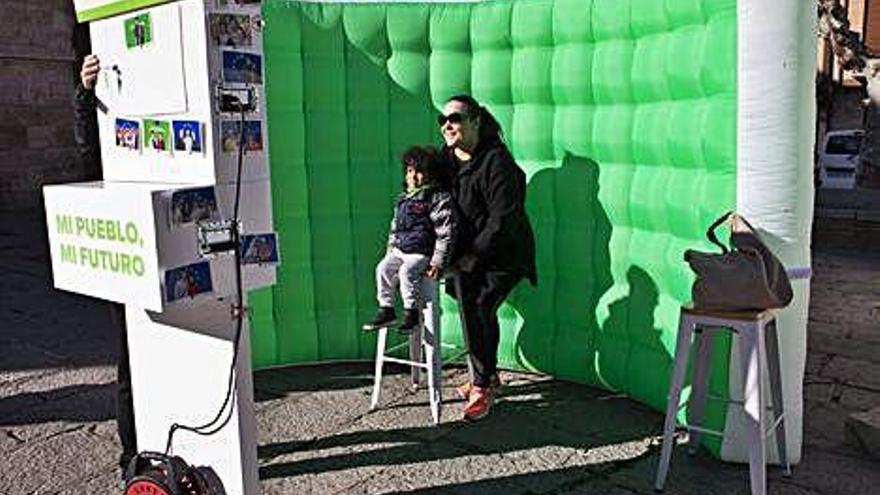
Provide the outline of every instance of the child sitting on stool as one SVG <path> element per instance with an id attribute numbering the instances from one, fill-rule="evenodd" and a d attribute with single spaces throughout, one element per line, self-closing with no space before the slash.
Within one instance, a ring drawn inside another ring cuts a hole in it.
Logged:
<path id="1" fill-rule="evenodd" d="M 420 324 L 419 314 L 424 302 L 421 292 L 421 284 L 423 275 L 438 281 L 451 258 L 456 225 L 452 198 L 448 191 L 447 164 L 442 154 L 435 147 L 410 147 L 403 155 L 404 190 L 397 198 L 386 253 L 376 268 L 377 296 L 379 309 L 374 318 L 363 326 L 363 330 L 374 330 L 396 324 L 394 305 L 394 291 L 399 282 L 404 311 L 403 320 L 397 330 L 407 333 Z"/>

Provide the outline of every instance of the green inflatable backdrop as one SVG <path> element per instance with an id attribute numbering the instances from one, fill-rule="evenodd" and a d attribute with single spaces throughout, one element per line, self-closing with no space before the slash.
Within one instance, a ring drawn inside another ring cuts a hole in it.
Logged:
<path id="1" fill-rule="evenodd" d="M 400 189 L 399 155 L 406 146 L 440 142 L 435 115 L 448 96 L 468 92 L 487 106 L 506 130 L 506 141 L 528 177 L 527 204 L 537 240 L 539 286 L 520 285 L 499 312 L 502 321 L 501 366 L 530 370 L 623 392 L 658 409 L 664 410 L 680 305 L 689 300 L 692 275 L 681 257 L 686 248 L 709 249 L 704 229 L 719 214 L 737 206 L 737 8 L 735 0 L 533 0 L 425 4 L 315 3 L 264 0 L 266 77 L 274 216 L 283 255 L 276 287 L 252 294 L 254 359 L 257 367 L 331 360 L 371 359 L 376 339 L 358 330 L 375 310 L 374 267 L 384 251 L 393 198 Z M 730 341 L 716 343 L 711 394 L 727 398 Z M 443 299 L 444 341 L 460 343 L 460 330 L 454 300 Z M 726 409 L 720 401 L 710 401 L 706 426 L 724 431 Z M 720 441 L 708 438 L 709 445 L 717 454 Z"/>

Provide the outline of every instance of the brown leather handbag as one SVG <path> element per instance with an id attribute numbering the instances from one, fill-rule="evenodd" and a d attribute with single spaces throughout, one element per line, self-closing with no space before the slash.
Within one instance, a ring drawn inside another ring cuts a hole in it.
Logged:
<path id="1" fill-rule="evenodd" d="M 744 218 L 732 212 L 728 212 L 715 221 L 709 228 L 706 234 L 708 239 L 723 250 L 720 254 L 693 250 L 686 250 L 683 256 L 697 276 L 691 289 L 694 308 L 721 311 L 750 311 L 786 307 L 794 295 L 784 267 L 761 240 L 756 231 Z M 730 249 L 719 241 L 715 233 L 716 229 L 730 217 L 731 221 Z"/>

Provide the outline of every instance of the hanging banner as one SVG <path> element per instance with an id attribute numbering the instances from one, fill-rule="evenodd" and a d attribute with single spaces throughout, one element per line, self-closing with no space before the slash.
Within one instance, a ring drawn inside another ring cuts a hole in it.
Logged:
<path id="1" fill-rule="evenodd" d="M 173 0 L 74 0 L 75 11 L 78 22 L 87 22 L 114 16 L 118 14 L 169 2 Z"/>

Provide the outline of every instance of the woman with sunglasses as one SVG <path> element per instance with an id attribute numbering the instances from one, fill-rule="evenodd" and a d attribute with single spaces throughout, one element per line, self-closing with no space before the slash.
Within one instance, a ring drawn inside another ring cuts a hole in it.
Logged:
<path id="1" fill-rule="evenodd" d="M 493 388 L 501 385 L 497 375 L 497 359 L 500 331 L 496 310 L 523 277 L 536 285 L 535 242 L 531 226 L 525 210 L 526 178 L 503 141 L 501 127 L 492 114 L 469 95 L 457 95 L 448 100 L 438 121 L 452 169 L 452 195 L 459 208 L 458 271 L 460 294 L 454 294 L 459 301 L 468 339 L 473 381 L 457 388 L 458 395 L 467 401 L 464 412 L 465 419 L 476 420 L 486 416 L 491 409 Z"/>

